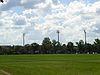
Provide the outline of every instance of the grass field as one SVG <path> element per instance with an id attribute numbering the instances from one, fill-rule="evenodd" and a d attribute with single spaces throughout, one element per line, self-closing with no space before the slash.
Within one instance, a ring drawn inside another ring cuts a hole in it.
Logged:
<path id="1" fill-rule="evenodd" d="M 1 55 L 0 58 L 0 75 L 100 75 L 100 55 L 92 55 L 86 54 L 88 55 L 76 54 L 77 55 L 71 54 L 56 54 L 58 55 L 52 54 L 54 55 L 49 54 L 45 55 L 47 54 L 42 55 L 43 54 L 39 55 Z"/>

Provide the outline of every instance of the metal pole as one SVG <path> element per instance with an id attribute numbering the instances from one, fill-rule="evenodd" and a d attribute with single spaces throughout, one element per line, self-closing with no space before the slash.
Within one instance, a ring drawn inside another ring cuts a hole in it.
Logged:
<path id="1" fill-rule="evenodd" d="M 23 33 L 23 47 L 25 44 L 25 33 Z"/>
<path id="2" fill-rule="evenodd" d="M 58 38 L 58 45 L 59 43 L 59 32 L 60 34 L 59 30 L 57 30 Z"/>
<path id="3" fill-rule="evenodd" d="M 86 31 L 84 29 L 85 39 L 85 46 L 87 42 L 86 41 Z"/>

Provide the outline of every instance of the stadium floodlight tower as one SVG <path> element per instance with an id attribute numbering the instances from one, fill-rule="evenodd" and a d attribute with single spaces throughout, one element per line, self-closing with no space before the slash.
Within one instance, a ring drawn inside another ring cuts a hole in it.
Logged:
<path id="1" fill-rule="evenodd" d="M 87 42 L 86 41 L 86 30 L 84 30 L 84 34 L 85 40 L 85 46 Z"/>
<path id="2" fill-rule="evenodd" d="M 60 34 L 59 30 L 57 30 L 58 38 L 58 45 L 59 43 L 59 32 Z"/>
<path id="3" fill-rule="evenodd" d="M 23 33 L 23 47 L 25 44 L 25 33 Z"/>

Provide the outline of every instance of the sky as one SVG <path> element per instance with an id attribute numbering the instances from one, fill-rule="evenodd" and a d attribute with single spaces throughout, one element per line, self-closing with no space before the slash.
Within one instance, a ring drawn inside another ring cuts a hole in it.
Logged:
<path id="1" fill-rule="evenodd" d="M 60 32 L 60 42 L 66 44 L 71 41 L 71 42 L 75 42 L 74 43 L 80 40 L 84 40 L 84 30 L 86 30 L 87 34 L 87 42 L 92 43 L 95 41 L 93 40 L 100 37 L 100 0 L 5 0 L 5 2 L 4 3 L 0 3 L 0 45 L 22 45 L 22 37 L 24 32 L 25 34 L 25 44 L 30 44 L 34 42 L 41 44 L 44 37 L 50 37 L 51 40 L 55 39 L 56 41 L 57 39 L 57 35 L 56 31 L 59 30 Z"/>

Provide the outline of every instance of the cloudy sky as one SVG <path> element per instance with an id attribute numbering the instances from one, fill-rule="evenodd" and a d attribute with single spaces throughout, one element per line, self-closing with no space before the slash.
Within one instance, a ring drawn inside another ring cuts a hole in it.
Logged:
<path id="1" fill-rule="evenodd" d="M 84 34 L 83 30 L 85 29 L 87 32 L 87 41 L 91 43 L 93 43 L 94 39 L 100 37 L 100 0 L 5 0 L 4 4 L 0 3 L 0 45 L 22 45 L 22 35 L 23 33 L 27 34 L 25 36 L 26 44 L 29 43 L 29 44 L 35 42 L 42 44 L 41 43 L 44 37 L 50 37 L 52 41 L 52 39 L 57 39 L 57 35 L 56 30 L 60 30 L 60 40 L 62 43 L 66 43 L 69 41 L 75 42 L 80 40 L 83 39 L 84 41 Z"/>

